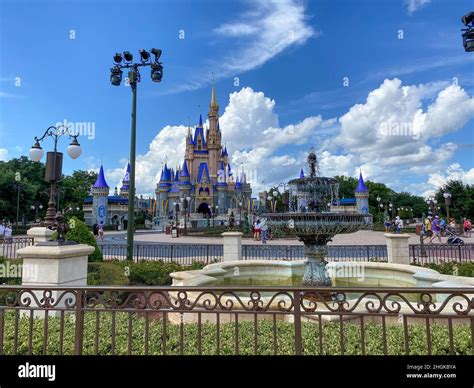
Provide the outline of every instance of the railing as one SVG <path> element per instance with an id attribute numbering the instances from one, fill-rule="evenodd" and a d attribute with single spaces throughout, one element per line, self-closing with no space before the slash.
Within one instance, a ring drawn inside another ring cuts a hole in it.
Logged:
<path id="1" fill-rule="evenodd" d="M 16 253 L 18 249 L 31 245 L 33 245 L 34 239 L 31 237 L 19 237 L 7 238 L 3 237 L 5 238 L 0 238 L 0 248 L 1 246 L 0 256 L 9 259 L 14 259 L 18 258 Z"/>
<path id="2" fill-rule="evenodd" d="M 447 244 L 426 244 L 422 247 L 421 245 L 410 245 L 409 249 L 410 251 L 410 258 L 412 263 L 421 264 L 433 263 L 438 264 L 446 262 L 474 262 L 474 244 L 453 245 Z"/>
<path id="3" fill-rule="evenodd" d="M 149 260 L 161 260 L 167 262 L 177 262 L 183 265 L 190 265 L 194 262 L 202 262 L 206 264 L 222 260 L 223 252 L 223 245 L 187 244 L 162 244 L 154 243 L 152 244 L 134 244 L 134 249 L 133 253 L 134 261 Z M 99 244 L 99 248 L 101 249 L 104 259 L 109 260 L 113 259 L 122 260 L 126 259 L 126 244 Z"/>
<path id="4" fill-rule="evenodd" d="M 387 261 L 387 250 L 385 245 L 328 245 L 327 258 L 328 262 L 335 261 Z M 305 260 L 304 246 L 298 245 L 297 246 L 291 245 L 242 245 L 243 252 L 242 255 L 245 260 L 257 259 L 270 260 L 268 259 L 291 260 Z"/>
<path id="5" fill-rule="evenodd" d="M 342 355 L 415 355 L 474 354 L 474 290 L 466 288 L 382 288 L 216 287 L 194 288 L 172 287 L 69 287 L 53 288 L 14 286 L 0 286 L 0 354 L 17 355 L 98 355 L 112 355 L 251 354 Z"/>

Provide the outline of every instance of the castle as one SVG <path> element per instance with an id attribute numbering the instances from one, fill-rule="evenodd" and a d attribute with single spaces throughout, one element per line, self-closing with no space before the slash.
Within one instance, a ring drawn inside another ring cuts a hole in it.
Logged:
<path id="1" fill-rule="evenodd" d="M 192 135 L 190 126 L 185 139 L 186 143 L 184 159 L 183 163 L 174 170 L 165 163 L 162 169 L 160 178 L 156 188 L 156 201 L 151 198 L 135 197 L 135 205 L 136 213 L 140 211 L 149 214 L 152 218 L 157 217 L 166 222 L 176 216 L 177 204 L 179 212 L 200 213 L 200 217 L 227 215 L 231 210 L 244 209 L 251 211 L 253 204 L 251 197 L 252 190 L 246 174 L 243 170 L 233 173 L 230 162 L 227 147 L 222 145 L 222 133 L 219 123 L 219 106 L 216 99 L 214 83 L 212 83 L 211 102 L 209 108 L 209 126 L 205 130 L 201 114 L 198 123 Z M 91 195 L 85 199 L 83 207 L 86 223 L 90 225 L 102 222 L 106 225 L 112 225 L 126 228 L 129 193 L 129 174 L 130 168 L 128 164 L 119 194 L 116 187 L 114 196 L 109 196 L 110 189 L 106 181 L 102 164 L 97 179 L 91 190 Z"/>
<path id="2" fill-rule="evenodd" d="M 156 190 L 157 206 L 156 212 L 157 216 L 166 218 L 175 211 L 177 203 L 182 211 L 184 206 L 190 213 L 200 213 L 204 216 L 227 214 L 231 209 L 243 208 L 250 208 L 252 189 L 243 170 L 234 176 L 229 159 L 227 147 L 222 145 L 222 133 L 219 123 L 219 106 L 217 102 L 213 82 L 208 116 L 209 120 L 209 127 L 204 129 L 201 115 L 193 134 L 189 126 L 186 140 L 186 145 L 183 163 L 175 170 L 164 165 Z"/>

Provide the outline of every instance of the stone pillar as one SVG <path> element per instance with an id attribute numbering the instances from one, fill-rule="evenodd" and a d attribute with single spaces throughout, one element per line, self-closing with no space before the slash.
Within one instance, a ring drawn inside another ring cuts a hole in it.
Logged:
<path id="1" fill-rule="evenodd" d="M 88 255 L 94 251 L 94 247 L 83 244 L 47 245 L 41 245 L 28 246 L 18 250 L 17 253 L 23 259 L 22 276 L 22 285 L 26 286 L 54 288 L 54 287 L 87 286 L 87 275 Z M 46 291 L 45 290 L 32 292 L 39 301 L 39 305 L 43 305 L 45 297 L 54 299 L 53 304 L 60 308 L 65 306 L 65 302 L 68 297 L 74 299 L 72 294 L 64 291 Z M 22 297 L 31 297 L 31 302 L 30 306 L 38 306 L 38 302 L 34 299 L 33 295 L 26 293 Z M 34 316 L 39 317 L 44 317 L 45 312 L 38 309 L 34 311 Z M 48 316 L 60 316 L 60 310 L 52 310 L 48 312 Z M 22 312 L 29 314 L 29 311 L 25 310 Z"/>
<path id="2" fill-rule="evenodd" d="M 50 240 L 53 233 L 53 231 L 45 227 L 33 227 L 27 230 L 27 235 L 34 238 L 34 244 L 36 244 L 42 242 L 48 241 Z"/>
<path id="3" fill-rule="evenodd" d="M 402 264 L 410 265 L 409 251 L 409 247 L 408 242 L 410 236 L 407 234 L 396 234 L 388 233 L 383 235 L 386 237 L 387 249 L 388 261 L 389 263 Z"/>
<path id="4" fill-rule="evenodd" d="M 224 241 L 224 249 L 223 260 L 224 262 L 242 260 L 242 237 L 243 233 L 239 232 L 224 232 L 222 234 Z"/>

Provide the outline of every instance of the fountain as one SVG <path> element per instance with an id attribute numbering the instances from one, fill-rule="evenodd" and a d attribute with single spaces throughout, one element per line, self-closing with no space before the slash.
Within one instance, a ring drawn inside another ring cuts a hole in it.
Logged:
<path id="1" fill-rule="evenodd" d="M 304 243 L 304 247 L 306 259 L 302 282 L 302 286 L 331 286 L 331 280 L 327 273 L 326 266 L 327 243 L 337 234 L 355 232 L 359 230 L 368 228 L 372 223 L 372 215 L 362 213 L 335 213 L 330 211 L 331 205 L 337 203 L 338 199 L 339 184 L 336 179 L 318 176 L 318 167 L 316 154 L 312 150 L 308 156 L 307 160 L 309 172 L 309 176 L 305 177 L 303 173 L 296 179 L 291 180 L 288 184 L 290 189 L 289 211 L 285 213 L 266 213 L 261 216 L 267 219 L 267 224 L 274 230 L 279 230 L 285 235 L 295 236 Z"/>

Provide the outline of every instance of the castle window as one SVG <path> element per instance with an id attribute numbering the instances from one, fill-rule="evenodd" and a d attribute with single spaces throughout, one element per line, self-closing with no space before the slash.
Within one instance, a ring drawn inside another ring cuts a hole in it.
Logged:
<path id="1" fill-rule="evenodd" d="M 198 139 L 198 150 L 201 150 L 202 146 L 202 142 L 201 139 Z"/>

